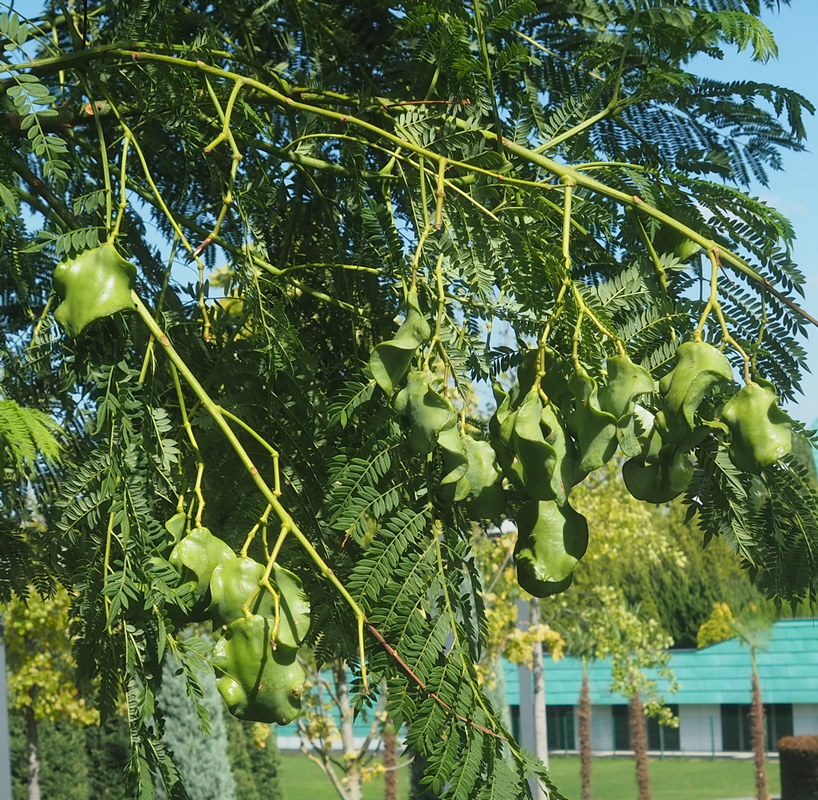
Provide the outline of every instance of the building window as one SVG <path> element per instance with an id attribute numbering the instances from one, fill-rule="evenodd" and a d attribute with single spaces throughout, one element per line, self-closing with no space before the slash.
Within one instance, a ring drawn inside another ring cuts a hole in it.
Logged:
<path id="1" fill-rule="evenodd" d="M 793 715 L 792 704 L 769 704 L 765 706 L 766 732 L 767 739 L 765 748 L 769 751 L 777 750 L 778 741 L 781 737 L 793 735 Z"/>
<path id="2" fill-rule="evenodd" d="M 726 751 L 752 751 L 752 746 L 750 714 L 750 705 L 725 704 L 721 706 L 722 738 L 722 749 Z M 784 736 L 792 735 L 793 731 L 792 704 L 765 704 L 766 735 L 766 750 L 775 750 L 779 739 Z"/>
<path id="3" fill-rule="evenodd" d="M 677 751 L 681 750 L 679 727 L 660 726 L 655 718 L 647 717 L 648 745 L 649 749 L 655 751 Z M 630 731 L 628 706 L 622 705 L 612 706 L 614 750 L 631 750 Z M 674 715 L 678 715 L 678 705 L 668 705 Z"/>
<path id="4" fill-rule="evenodd" d="M 631 750 L 630 734 L 627 705 L 613 705 L 612 709 L 614 750 Z"/>
<path id="5" fill-rule="evenodd" d="M 521 738 L 520 715 L 520 709 L 519 705 L 510 705 L 509 707 L 511 727 L 511 733 L 515 740 L 519 742 Z"/>
<path id="6" fill-rule="evenodd" d="M 660 725 L 656 718 L 648 717 L 647 721 L 648 737 L 648 744 L 649 750 L 665 752 L 666 751 L 678 751 L 681 749 L 680 744 L 680 733 L 678 725 L 675 727 Z M 674 716 L 678 717 L 679 711 L 678 705 L 672 704 L 668 704 L 667 706 Z"/>
<path id="7" fill-rule="evenodd" d="M 569 705 L 549 705 L 546 709 L 548 746 L 550 750 L 576 750 L 575 724 L 574 707 Z"/>

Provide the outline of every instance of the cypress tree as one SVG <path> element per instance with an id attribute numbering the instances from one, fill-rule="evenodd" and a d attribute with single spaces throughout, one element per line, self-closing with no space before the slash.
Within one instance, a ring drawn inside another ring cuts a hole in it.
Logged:
<path id="1" fill-rule="evenodd" d="M 243 800 L 264 800 L 257 789 L 256 780 L 251 759 L 249 737 L 246 730 L 247 724 L 229 714 L 224 715 L 228 742 L 228 748 L 227 752 L 230 763 L 237 796 Z"/>
<path id="2" fill-rule="evenodd" d="M 228 755 L 236 787 L 236 796 L 242 800 L 280 800 L 283 796 L 280 779 L 281 771 L 280 753 L 277 746 L 274 727 L 261 724 L 242 721 L 229 714 L 224 714 L 228 739 Z"/>
<path id="3" fill-rule="evenodd" d="M 191 800 L 236 800 L 236 789 L 227 754 L 227 736 L 222 713 L 223 704 L 217 690 L 214 676 L 210 673 L 203 673 L 198 676 L 204 694 L 198 701 L 205 709 L 210 722 L 211 731 L 209 735 L 203 732 L 193 703 L 187 694 L 185 677 L 178 673 L 178 663 L 168 655 L 163 666 L 163 681 L 158 700 L 165 720 L 163 741 L 172 752 L 184 785 Z"/>
<path id="4" fill-rule="evenodd" d="M 125 789 L 124 772 L 130 753 L 130 746 L 126 721 L 120 717 L 111 717 L 102 724 L 95 726 L 87 726 L 84 730 L 89 770 L 90 797 L 94 800 L 100 799 L 109 800 L 125 800 L 126 796 Z"/>

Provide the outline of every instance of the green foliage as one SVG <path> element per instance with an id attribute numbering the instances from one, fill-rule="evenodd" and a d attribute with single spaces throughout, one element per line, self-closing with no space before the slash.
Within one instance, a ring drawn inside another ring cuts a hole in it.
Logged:
<path id="1" fill-rule="evenodd" d="M 46 721 L 38 725 L 40 769 L 40 789 L 44 798 L 52 797 L 67 800 L 89 800 L 93 797 L 110 797 L 111 795 L 96 795 L 91 793 L 93 779 L 87 755 L 84 731 L 83 727 L 64 721 L 60 722 Z M 27 775 L 28 770 L 25 725 L 22 714 L 14 712 L 10 717 L 13 794 L 14 800 L 25 800 L 29 797 Z M 121 782 L 121 766 L 119 776 L 112 776 Z"/>
<path id="2" fill-rule="evenodd" d="M 703 340 L 722 351 L 732 378 L 768 380 L 784 400 L 798 393 L 806 322 L 793 301 L 804 281 L 790 254 L 793 231 L 783 215 L 740 189 L 780 165 L 781 150 L 802 150 L 807 99 L 773 84 L 700 80 L 686 69 L 691 57 L 735 46 L 762 61 L 775 51 L 756 2 L 583 0 L 404 4 L 201 2 L 113 2 L 48 8 L 35 25 L 10 12 L 0 18 L 5 50 L 0 59 L 0 297 L 9 315 L 0 342 L 8 445 L 28 470 L 3 477 L 2 492 L 16 497 L 13 515 L 4 511 L 0 591 L 55 580 L 69 588 L 76 657 L 83 677 L 94 681 L 103 713 L 127 707 L 133 797 L 150 797 L 154 778 L 177 787 L 176 769 L 157 733 L 157 695 L 166 652 L 177 658 L 192 698 L 203 699 L 198 676 L 212 655 L 207 641 L 178 635 L 191 613 L 192 595 L 170 557 L 178 536 L 164 522 L 182 512 L 186 531 L 205 525 L 228 546 L 273 570 L 275 560 L 301 579 L 314 610 L 307 641 L 319 662 L 345 658 L 354 670 L 357 705 L 371 706 L 386 683 L 389 711 L 426 765 L 425 785 L 448 798 L 527 796 L 529 775 L 547 778 L 492 714 L 474 667 L 485 647 L 485 619 L 470 545 L 472 526 L 458 486 L 468 467 L 463 437 L 510 443 L 504 470 L 512 519 L 527 495 L 564 504 L 588 471 L 620 449 L 630 457 L 640 454 L 654 415 L 668 408 L 666 377 L 681 343 Z M 796 602 L 815 593 L 818 492 L 792 457 L 749 475 L 733 467 L 719 412 L 739 386 L 728 380 L 679 410 L 671 454 L 693 477 L 685 499 L 706 536 L 729 540 L 766 592 Z M 53 324 L 52 276 L 56 265 L 104 242 L 139 268 L 132 296 L 120 285 L 116 305 L 137 312 L 82 315 L 68 339 Z M 503 432 L 470 425 L 467 407 L 499 377 L 521 422 Z M 625 357 L 642 369 L 637 408 L 595 409 L 592 388 L 605 398 L 610 365 Z M 49 454 L 18 410 L 35 408 L 58 420 L 65 441 L 62 462 L 29 474 L 32 453 Z M 43 523 L 22 528 L 27 492 Z M 590 436 L 588 406 L 607 423 Z M 600 533 L 590 526 L 589 558 Z"/>
<path id="3" fill-rule="evenodd" d="M 89 798 L 103 798 L 107 800 L 127 800 L 127 789 L 124 779 L 124 772 L 129 756 L 129 742 L 126 721 L 120 716 L 112 716 L 97 726 L 87 726 L 84 731 L 86 743 L 86 750 L 89 766 Z"/>
<path id="4" fill-rule="evenodd" d="M 729 605 L 725 603 L 714 603 L 713 609 L 709 618 L 700 625 L 697 637 L 697 647 L 702 648 L 731 638 L 735 633 L 733 628 L 734 618 Z"/>
<path id="5" fill-rule="evenodd" d="M 59 427 L 49 416 L 37 409 L 23 408 L 12 399 L 0 400 L 0 442 L 4 455 L 8 456 L 15 467 L 21 471 L 31 470 L 40 457 L 52 463 L 60 459 L 60 446 L 55 434 Z"/>
<path id="6" fill-rule="evenodd" d="M 7 655 L 9 700 L 11 707 L 30 711 L 35 722 L 46 720 L 86 724 L 97 721 L 99 716 L 77 684 L 72 656 L 72 642 L 66 634 L 70 599 L 64 590 L 59 590 L 53 596 L 44 598 L 35 594 L 26 601 L 16 599 L 4 607 L 4 641 Z"/>
<path id="7" fill-rule="evenodd" d="M 129 744 L 126 725 L 120 717 L 112 717 L 103 724 L 84 726 L 65 720 L 58 722 L 45 720 L 38 724 L 38 735 L 40 766 L 40 785 L 43 797 L 65 798 L 69 800 L 124 800 L 128 797 L 123 779 L 125 766 L 129 756 Z M 14 800 L 24 800 L 28 797 L 26 728 L 22 713 L 13 710 L 10 715 L 11 759 Z"/>
<path id="8" fill-rule="evenodd" d="M 224 718 L 228 740 L 228 756 L 236 789 L 236 796 L 244 800 L 279 800 L 283 795 L 280 783 L 281 757 L 276 744 L 275 729 L 271 726 L 261 726 L 265 733 L 259 738 L 259 724 L 246 722 L 226 714 Z"/>

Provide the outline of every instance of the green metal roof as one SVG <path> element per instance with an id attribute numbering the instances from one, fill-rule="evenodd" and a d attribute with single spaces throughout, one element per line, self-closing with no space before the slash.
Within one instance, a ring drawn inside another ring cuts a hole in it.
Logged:
<path id="1" fill-rule="evenodd" d="M 779 620 L 773 627 L 767 647 L 756 654 L 763 696 L 766 703 L 818 703 L 818 619 Z M 750 700 L 750 650 L 737 639 L 731 639 L 700 650 L 672 650 L 670 665 L 679 684 L 679 690 L 675 694 L 665 693 L 665 701 L 676 704 L 748 704 Z M 546 698 L 548 705 L 577 705 L 581 678 L 581 661 L 568 657 L 556 662 L 546 656 L 544 664 L 546 680 Z M 592 664 L 589 671 L 592 704 L 619 705 L 627 703 L 627 698 L 610 693 L 610 664 L 606 660 Z M 518 667 L 505 663 L 506 695 L 510 705 L 519 705 Z M 365 719 L 357 719 L 354 726 L 356 736 L 365 736 L 369 727 Z M 279 737 L 297 736 L 296 724 L 278 727 Z M 659 679 L 660 686 L 666 689 L 666 681 Z"/>
<path id="2" fill-rule="evenodd" d="M 698 650 L 671 650 L 670 666 L 679 685 L 678 691 L 672 694 L 667 692 L 667 682 L 662 678 L 657 679 L 667 701 L 676 704 L 746 704 L 750 702 L 750 652 L 748 647 L 735 638 Z M 780 620 L 774 624 L 768 644 L 757 652 L 759 676 L 765 703 L 818 703 L 818 618 Z M 580 689 L 581 661 L 570 656 L 556 662 L 545 657 L 546 696 L 548 705 L 576 705 Z M 592 663 L 589 673 L 592 704 L 625 704 L 628 699 L 610 692 L 610 663 L 606 661 Z M 505 672 L 508 703 L 519 704 L 518 667 L 506 663 Z"/>

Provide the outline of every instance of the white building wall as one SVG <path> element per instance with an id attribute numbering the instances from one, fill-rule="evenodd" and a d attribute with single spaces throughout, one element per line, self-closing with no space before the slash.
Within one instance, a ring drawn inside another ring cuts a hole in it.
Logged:
<path id="1" fill-rule="evenodd" d="M 813 703 L 809 704 L 793 704 L 793 731 L 794 735 L 818 735 L 818 703 Z"/>
<path id="2" fill-rule="evenodd" d="M 687 753 L 711 753 L 714 749 L 718 753 L 722 748 L 722 739 L 720 706 L 714 705 L 679 705 L 680 743 L 681 751 Z"/>
<path id="3" fill-rule="evenodd" d="M 611 709 L 611 705 L 594 705 L 592 709 L 591 727 L 592 741 L 592 750 L 598 750 L 609 751 L 613 749 L 613 722 Z M 577 719 L 577 735 L 579 729 Z"/>

